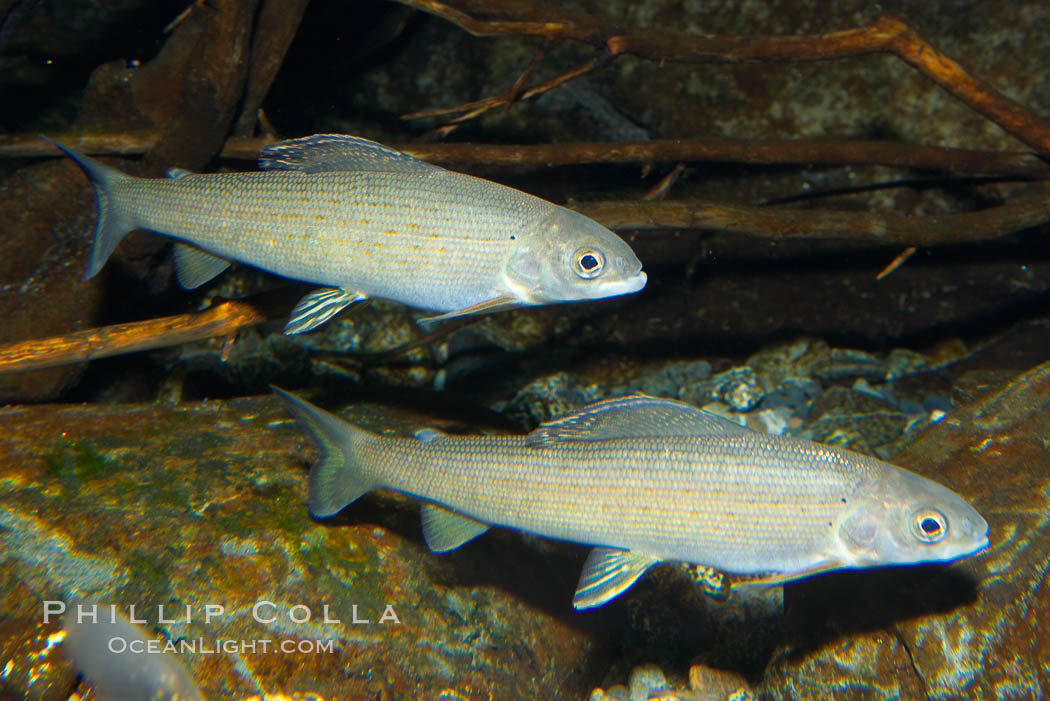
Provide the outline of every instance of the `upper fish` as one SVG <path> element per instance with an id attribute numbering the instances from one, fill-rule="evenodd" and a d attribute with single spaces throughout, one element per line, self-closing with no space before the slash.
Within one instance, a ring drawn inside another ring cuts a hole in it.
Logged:
<path id="1" fill-rule="evenodd" d="M 380 436 L 348 423 L 292 395 L 274 388 L 292 415 L 315 437 L 322 454 L 310 472 L 309 507 L 315 517 L 331 516 L 373 488 L 385 487 L 426 500 L 422 513 L 424 536 L 431 551 L 453 550 L 496 524 L 553 538 L 596 546 L 586 561 L 573 602 L 577 609 L 598 606 L 621 594 L 657 561 L 679 560 L 728 573 L 754 576 L 771 585 L 830 570 L 955 560 L 987 547 L 988 524 L 965 500 L 940 484 L 872 457 L 802 439 L 758 433 L 682 402 L 639 395 L 603 401 L 542 425 L 524 436 L 457 436 L 424 429 L 411 438 Z"/>
<path id="2" fill-rule="evenodd" d="M 132 177 L 51 141 L 82 168 L 95 186 L 99 215 L 86 278 L 96 275 L 126 233 L 140 227 L 180 239 L 175 249 L 176 276 L 183 287 L 195 288 L 222 272 L 233 259 L 283 276 L 325 286 L 303 298 L 292 313 L 284 333 L 299 333 L 315 328 L 352 303 L 374 296 L 441 313 L 429 321 L 523 306 L 603 298 L 635 292 L 643 288 L 647 277 L 630 246 L 614 233 L 585 216 L 517 190 L 487 180 L 447 170 L 358 136 L 313 135 L 271 145 L 261 150 L 259 172 L 195 174 L 173 168 L 169 178 L 151 179 Z"/>

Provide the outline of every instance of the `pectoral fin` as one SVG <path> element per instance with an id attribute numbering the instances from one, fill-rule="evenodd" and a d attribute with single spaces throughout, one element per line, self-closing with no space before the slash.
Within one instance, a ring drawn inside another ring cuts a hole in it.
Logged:
<path id="1" fill-rule="evenodd" d="M 294 308 L 284 330 L 284 335 L 292 335 L 309 331 L 319 326 L 332 318 L 348 306 L 356 302 L 361 301 L 368 298 L 364 294 L 339 288 L 321 288 L 303 297 Z"/>
<path id="2" fill-rule="evenodd" d="M 607 548 L 596 548 L 591 551 L 584 565 L 573 601 L 574 608 L 578 610 L 599 606 L 618 596 L 636 582 L 650 567 L 659 562 L 657 558 L 637 552 Z"/>
<path id="3" fill-rule="evenodd" d="M 424 504 L 421 509 L 422 525 L 425 540 L 430 550 L 439 553 L 451 551 L 485 532 L 490 528 L 488 525 L 431 504 Z"/>
<path id="4" fill-rule="evenodd" d="M 174 258 L 177 280 L 184 289 L 194 289 L 215 277 L 229 267 L 231 262 L 186 244 L 176 243 L 174 249 Z"/>
<path id="5" fill-rule="evenodd" d="M 435 316 L 417 319 L 421 324 L 429 324 L 463 316 L 501 311 L 522 306 L 521 302 L 516 298 L 509 295 L 502 295 L 495 298 L 478 303 L 461 309 Z"/>

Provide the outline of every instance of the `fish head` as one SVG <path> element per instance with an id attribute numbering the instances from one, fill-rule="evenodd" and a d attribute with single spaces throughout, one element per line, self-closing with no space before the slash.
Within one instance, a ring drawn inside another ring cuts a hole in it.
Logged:
<path id="1" fill-rule="evenodd" d="M 882 462 L 885 469 L 880 477 L 855 494 L 838 531 L 840 545 L 850 566 L 869 566 L 909 564 L 955 560 L 980 551 L 988 545 L 988 524 L 973 507 L 957 494 L 937 483 L 909 471 Z"/>
<path id="2" fill-rule="evenodd" d="M 613 232 L 587 217 L 562 207 L 556 207 L 549 215 L 516 237 L 515 245 L 508 259 L 505 275 L 510 285 L 527 304 L 543 304 L 603 298 L 637 292 L 645 286 L 647 278 L 638 259 L 629 245 Z"/>

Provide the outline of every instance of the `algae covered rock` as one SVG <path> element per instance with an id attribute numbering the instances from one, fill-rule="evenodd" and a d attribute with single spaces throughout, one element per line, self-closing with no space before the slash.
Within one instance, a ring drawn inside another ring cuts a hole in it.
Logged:
<path id="1" fill-rule="evenodd" d="M 305 504 L 306 464 L 314 449 L 273 400 L 261 399 L 179 406 L 79 406 L 12 408 L 0 411 L 0 451 L 4 464 L 0 518 L 0 608 L 8 635 L 3 651 L 12 664 L 1 688 L 17 697 L 66 698 L 74 678 L 56 640 L 56 616 L 41 624 L 45 605 L 90 598 L 116 604 L 126 617 L 131 605 L 149 633 L 197 646 L 179 653 L 207 698 L 240 698 L 261 693 L 316 694 L 324 698 L 409 698 L 445 690 L 471 699 L 475 693 L 498 698 L 552 698 L 579 683 L 573 680 L 593 646 L 586 626 L 570 617 L 572 581 L 551 580 L 542 556 L 504 553 L 507 534 L 481 540 L 470 552 L 437 559 L 421 543 L 416 504 L 401 498 L 371 497 L 347 514 L 323 523 L 311 520 Z M 399 415 L 361 406 L 351 418 L 372 428 L 415 427 L 433 421 L 422 415 Z M 564 566 L 564 553 L 553 558 Z"/>

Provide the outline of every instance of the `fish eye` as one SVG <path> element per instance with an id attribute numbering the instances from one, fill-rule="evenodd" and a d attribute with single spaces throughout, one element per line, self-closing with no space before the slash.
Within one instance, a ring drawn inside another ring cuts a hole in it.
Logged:
<path id="1" fill-rule="evenodd" d="M 605 258 L 601 251 L 591 248 L 582 248 L 575 252 L 573 256 L 573 269 L 579 277 L 586 279 L 591 279 L 596 277 L 601 274 L 605 264 Z"/>
<path id="2" fill-rule="evenodd" d="M 946 515 L 935 509 L 921 509 L 914 514 L 912 520 L 913 530 L 917 538 L 924 543 L 933 544 L 941 541 L 947 535 L 948 525 Z"/>

